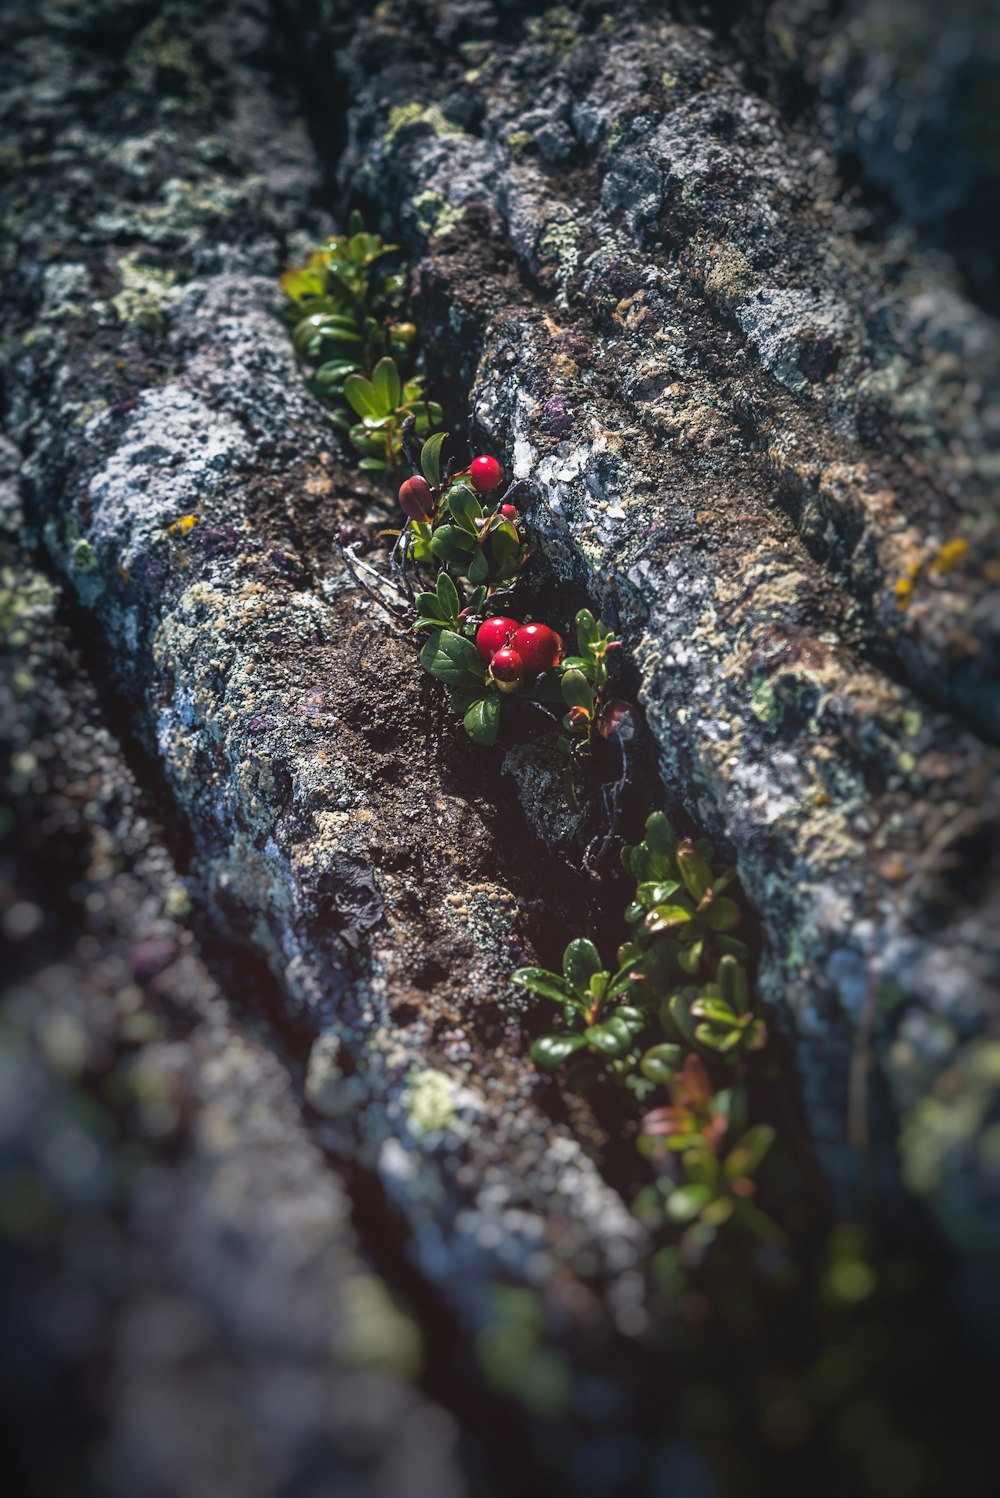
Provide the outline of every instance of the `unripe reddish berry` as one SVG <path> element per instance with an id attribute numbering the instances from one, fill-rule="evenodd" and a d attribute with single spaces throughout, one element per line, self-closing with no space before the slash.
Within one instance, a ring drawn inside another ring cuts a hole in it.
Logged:
<path id="1" fill-rule="evenodd" d="M 503 476 L 503 471 L 500 464 L 495 458 L 485 455 L 480 455 L 473 460 L 470 466 L 469 472 L 476 489 L 481 492 L 487 492 L 493 490 L 501 483 Z"/>
<path id="2" fill-rule="evenodd" d="M 514 689 L 523 677 L 525 670 L 524 663 L 519 653 L 506 645 L 494 655 L 491 664 L 491 672 L 500 689 L 510 691 Z"/>
<path id="3" fill-rule="evenodd" d="M 427 519 L 434 509 L 434 499 L 430 486 L 422 476 L 413 476 L 405 481 L 400 487 L 398 495 L 400 506 L 409 518 L 419 521 Z"/>
<path id="4" fill-rule="evenodd" d="M 512 637 L 511 646 L 521 658 L 527 671 L 536 673 L 552 668 L 561 660 L 563 653 L 563 642 L 560 636 L 547 625 L 535 623 L 521 626 Z"/>
<path id="5" fill-rule="evenodd" d="M 495 616 L 484 621 L 477 631 L 475 643 L 480 654 L 487 662 L 491 661 L 496 653 L 508 644 L 511 637 L 519 627 L 518 621 L 502 616 Z"/>
<path id="6" fill-rule="evenodd" d="M 508 521 L 513 522 L 518 518 L 518 512 L 515 506 L 511 504 L 503 504 L 500 509 L 500 513 L 503 518 Z"/>

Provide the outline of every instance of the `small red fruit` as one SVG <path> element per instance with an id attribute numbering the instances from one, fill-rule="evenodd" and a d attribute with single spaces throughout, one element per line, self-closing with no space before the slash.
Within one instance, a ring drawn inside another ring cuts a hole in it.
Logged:
<path id="1" fill-rule="evenodd" d="M 518 518 L 518 512 L 515 506 L 510 504 L 503 504 L 500 509 L 500 513 L 503 518 L 508 521 L 513 522 Z"/>
<path id="2" fill-rule="evenodd" d="M 502 616 L 495 616 L 484 621 L 478 629 L 475 642 L 480 655 L 488 662 L 492 660 L 496 653 L 507 645 L 511 637 L 519 627 L 518 621 Z"/>
<path id="3" fill-rule="evenodd" d="M 526 670 L 536 673 L 552 668 L 561 660 L 563 653 L 563 641 L 555 631 L 543 624 L 535 623 L 521 626 L 512 637 L 511 645 L 523 661 Z"/>
<path id="4" fill-rule="evenodd" d="M 500 464 L 495 458 L 485 455 L 480 455 L 473 460 L 470 466 L 469 472 L 476 489 L 481 492 L 487 492 L 496 488 L 501 482 L 503 478 L 503 471 Z"/>
<path id="5" fill-rule="evenodd" d="M 510 691 L 514 689 L 523 677 L 525 669 L 521 656 L 512 648 L 505 646 L 494 654 L 491 664 L 491 670 L 493 677 L 500 689 Z"/>
<path id="6" fill-rule="evenodd" d="M 414 476 L 404 481 L 400 488 L 398 496 L 400 505 L 409 518 L 420 521 L 427 519 L 434 509 L 434 499 L 430 486 L 423 477 Z"/>

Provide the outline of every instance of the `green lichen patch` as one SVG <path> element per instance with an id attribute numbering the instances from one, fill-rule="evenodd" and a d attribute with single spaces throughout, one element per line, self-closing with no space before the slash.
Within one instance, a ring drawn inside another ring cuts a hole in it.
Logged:
<path id="1" fill-rule="evenodd" d="M 463 206 L 453 207 L 444 196 L 427 188 L 413 198 L 412 205 L 417 224 L 421 231 L 430 238 L 443 236 L 462 220 L 466 210 Z"/>
<path id="2" fill-rule="evenodd" d="M 118 261 L 118 271 L 123 289 L 110 299 L 120 320 L 129 326 L 155 333 L 164 331 L 168 310 L 177 302 L 180 292 L 176 285 L 177 278 L 174 271 L 144 264 L 133 254 L 126 254 Z"/>
<path id="3" fill-rule="evenodd" d="M 437 138 L 460 137 L 466 133 L 460 127 L 446 117 L 438 104 L 425 105 L 415 100 L 403 105 L 396 106 L 390 111 L 387 129 L 383 138 L 386 147 L 391 148 L 402 131 L 417 125 L 427 126 Z"/>
<path id="4" fill-rule="evenodd" d="M 454 1083 L 446 1073 L 432 1069 L 414 1072 L 409 1080 L 405 1101 L 407 1121 L 410 1132 L 416 1139 L 423 1139 L 432 1134 L 446 1130 L 454 1124 L 456 1116 L 454 1109 Z"/>

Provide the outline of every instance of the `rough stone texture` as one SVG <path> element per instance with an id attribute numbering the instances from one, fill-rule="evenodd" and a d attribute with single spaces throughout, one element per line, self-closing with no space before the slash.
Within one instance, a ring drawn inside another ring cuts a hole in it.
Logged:
<path id="1" fill-rule="evenodd" d="M 4 625 L 0 723 L 4 748 L 5 849 L 0 867 L 0 918 L 9 953 L 0 1017 L 0 1259 L 4 1267 L 2 1397 L 8 1422 L 3 1467 L 7 1491 L 29 1494 L 82 1489 L 111 1494 L 338 1495 L 459 1495 L 468 1491 L 454 1418 L 411 1386 L 425 1357 L 419 1328 L 359 1251 L 345 1188 L 304 1126 L 295 1068 L 280 1035 L 260 1016 L 239 1015 L 203 963 L 190 924 L 191 898 L 148 818 L 149 809 L 79 665 L 50 580 L 13 558 L 2 574 Z"/>
<path id="2" fill-rule="evenodd" d="M 449 1319 L 476 1359 L 456 1355 L 452 1375 L 517 1397 L 535 1421 L 506 1443 L 511 1491 L 530 1441 L 534 1476 L 568 1471 L 573 1492 L 708 1492 L 697 1457 L 672 1443 L 663 1413 L 678 1333 L 651 1324 L 646 1296 L 647 1230 L 628 1212 L 629 1178 L 583 1103 L 572 1118 L 522 1054 L 536 1018 L 510 993 L 509 969 L 535 952 L 550 960 L 589 903 L 565 818 L 536 805 L 552 781 L 533 751 L 474 752 L 402 638 L 341 572 L 330 541 L 343 524 L 377 531 L 389 512 L 344 456 L 298 375 L 281 320 L 274 273 L 325 228 L 313 150 L 268 65 L 275 53 L 273 18 L 256 0 L 207 6 L 95 2 L 10 10 L 3 54 L 7 189 L 2 312 L 5 422 L 20 451 L 26 542 L 40 539 L 97 634 L 93 668 L 114 690 L 191 836 L 191 873 L 228 946 L 265 957 L 308 1109 L 310 1144 L 275 1057 L 212 1038 L 167 1050 L 194 1102 L 180 1170 L 135 1199 L 138 1244 L 193 1199 L 198 1251 L 222 1279 L 230 1264 L 215 1191 L 232 1188 L 254 1245 L 289 1194 L 321 1239 L 292 1342 L 311 1370 L 312 1288 L 354 1273 L 339 1189 L 312 1151 L 319 1141 L 386 1193 L 385 1223 L 434 1297 L 424 1322 Z M 895 1190 L 894 1119 L 902 1123 L 904 1181 L 930 1200 L 972 1264 L 995 1252 L 996 1015 L 996 686 L 994 329 L 902 230 L 880 239 L 813 137 L 797 137 L 699 30 L 652 15 L 506 4 L 284 5 L 295 67 L 311 70 L 319 122 L 337 135 L 332 99 L 349 99 L 342 184 L 404 235 L 441 395 L 471 401 L 473 428 L 536 486 L 528 515 L 566 598 L 592 597 L 623 630 L 671 799 L 735 853 L 763 930 L 762 992 L 789 1039 L 812 1133 L 843 1201 L 856 1203 L 859 1154 Z M 128 1378 L 146 1335 L 122 1342 L 123 1414 L 111 1471 L 125 1471 L 153 1413 L 127 1390 L 163 1388 L 173 1374 Z M 457 1484 L 445 1416 L 389 1378 L 382 1393 L 445 1435 L 430 1445 L 438 1490 Z M 152 1291 L 203 1299 L 198 1267 L 166 1258 Z M 273 1121 L 253 1100 L 273 1085 L 283 1144 L 254 1190 Z M 262 1271 L 297 1300 L 297 1260 L 276 1249 Z M 273 1410 L 274 1486 L 298 1447 Z M 247 1288 L 246 1338 L 281 1334 Z M 155 927 L 138 961 L 155 968 L 174 929 Z M 318 1418 L 328 1458 L 342 1430 Z M 643 1399 L 648 1440 L 634 1440 Z"/>
<path id="3" fill-rule="evenodd" d="M 794 1043 L 812 1134 L 847 1200 L 868 1155 L 883 1186 L 896 1174 L 878 1093 L 905 1122 L 901 1171 L 968 1251 L 993 1255 L 997 1229 L 994 1167 L 976 1132 L 997 1109 L 994 1083 L 978 1082 L 974 1125 L 956 1116 L 963 1075 L 995 1075 L 998 978 L 996 848 L 998 691 L 997 330 L 903 229 L 878 238 L 862 208 L 842 201 L 834 160 L 738 79 L 705 33 L 646 9 L 588 20 L 561 8 L 529 21 L 513 43 L 497 23 L 459 38 L 417 6 L 379 10 L 353 43 L 320 65 L 340 68 L 353 104 L 342 182 L 401 224 L 416 262 L 417 311 L 455 383 L 472 383 L 473 426 L 536 485 L 531 518 L 557 574 L 583 584 L 625 633 L 669 792 L 734 852 L 766 937 L 761 989 Z"/>
<path id="4" fill-rule="evenodd" d="M 264 96 L 249 131 L 238 108 L 242 58 L 263 74 L 268 35 L 252 4 L 207 12 L 166 4 L 140 31 L 125 17 L 117 56 L 16 18 L 7 52 L 6 122 L 21 143 L 22 170 L 10 192 L 5 297 L 5 419 L 20 452 L 27 541 L 39 536 L 100 634 L 94 657 L 108 668 L 136 733 L 191 830 L 193 874 L 231 942 L 266 957 L 304 1060 L 304 1093 L 322 1142 L 377 1178 L 402 1247 L 486 1365 L 487 1383 L 544 1418 L 544 1462 L 580 1460 L 579 1491 L 609 1490 L 607 1462 L 588 1475 L 588 1432 L 633 1418 L 606 1377 L 648 1322 L 636 1273 L 647 1234 L 599 1169 L 602 1133 L 587 1116 L 588 1151 L 526 1056 L 525 1000 L 510 993 L 509 974 L 542 930 L 555 956 L 580 880 L 531 836 L 512 781 L 470 747 L 433 685 L 416 670 L 414 646 L 350 588 L 330 545 L 342 524 L 384 525 L 386 508 L 339 459 L 326 417 L 305 390 L 282 323 L 275 275 L 306 226 L 317 179 L 300 125 L 282 115 L 280 93 Z M 501 1356 L 512 1285 L 521 1287 L 517 1358 Z M 218 1126 L 252 1150 L 253 1118 Z M 585 1373 L 595 1414 L 569 1409 Z M 613 1480 L 629 1480 L 641 1453 L 630 1447 Z M 266 1193 L 261 1212 L 280 1211 L 281 1179 Z"/>

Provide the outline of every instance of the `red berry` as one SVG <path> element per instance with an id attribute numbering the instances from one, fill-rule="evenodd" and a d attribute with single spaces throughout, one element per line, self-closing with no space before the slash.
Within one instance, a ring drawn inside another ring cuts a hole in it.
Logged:
<path id="1" fill-rule="evenodd" d="M 535 673 L 552 668 L 561 660 L 563 653 L 563 642 L 560 636 L 547 625 L 535 623 L 521 626 L 512 637 L 511 645 L 521 658 L 527 671 Z"/>
<path id="2" fill-rule="evenodd" d="M 425 520 L 432 513 L 434 506 L 434 498 L 429 485 L 423 477 L 413 476 L 405 481 L 400 487 L 398 496 L 400 505 L 409 518 L 420 521 Z"/>
<path id="3" fill-rule="evenodd" d="M 503 478 L 503 471 L 498 461 L 490 456 L 482 455 L 476 457 L 472 462 L 469 469 L 470 475 L 477 490 L 481 492 L 487 492 L 496 488 L 501 482 Z"/>
<path id="4" fill-rule="evenodd" d="M 525 670 L 524 663 L 520 655 L 513 649 L 506 646 L 494 654 L 491 664 L 491 671 L 495 680 L 502 690 L 511 690 L 520 682 Z"/>
<path id="5" fill-rule="evenodd" d="M 500 509 L 501 516 L 506 520 L 512 522 L 516 521 L 518 516 L 518 512 L 515 506 L 510 504 L 503 504 Z"/>
<path id="6" fill-rule="evenodd" d="M 476 634 L 476 647 L 485 661 L 490 662 L 497 652 L 507 645 L 511 637 L 519 627 L 518 621 L 502 616 L 496 616 L 483 621 Z"/>

